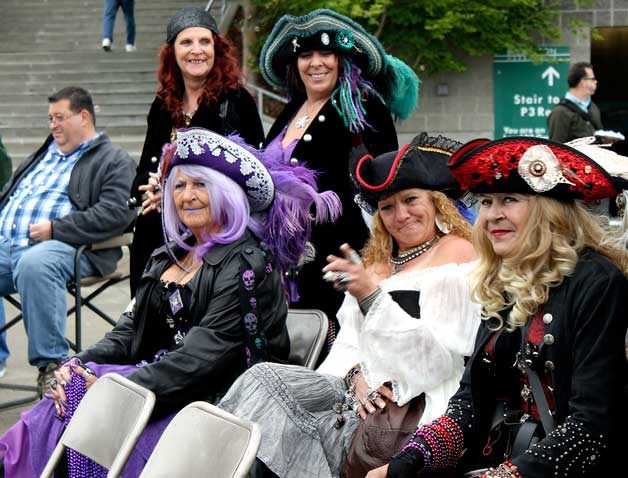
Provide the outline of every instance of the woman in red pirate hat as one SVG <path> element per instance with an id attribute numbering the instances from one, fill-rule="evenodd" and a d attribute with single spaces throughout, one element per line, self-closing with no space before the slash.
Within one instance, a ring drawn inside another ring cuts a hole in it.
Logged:
<path id="1" fill-rule="evenodd" d="M 483 320 L 458 391 L 451 399 L 445 415 L 418 429 L 406 446 L 388 465 L 372 472 L 369 477 L 441 476 L 442 470 L 466 471 L 468 476 L 528 478 L 610 476 L 611 464 L 620 453 L 625 420 L 626 357 L 624 343 L 628 321 L 628 254 L 581 204 L 615 196 L 625 184 L 628 159 L 619 157 L 603 166 L 575 148 L 538 138 L 519 137 L 496 140 L 475 140 L 454 153 L 448 166 L 462 188 L 479 194 L 480 209 L 472 238 L 481 260 L 475 273 L 474 299 L 483 305 Z"/>

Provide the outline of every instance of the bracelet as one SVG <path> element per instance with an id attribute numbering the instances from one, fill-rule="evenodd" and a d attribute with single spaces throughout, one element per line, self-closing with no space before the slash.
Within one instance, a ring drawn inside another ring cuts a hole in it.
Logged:
<path id="1" fill-rule="evenodd" d="M 378 285 L 374 291 L 364 298 L 358 301 L 358 304 L 363 315 L 367 315 L 368 312 L 378 297 L 383 293 L 382 289 Z"/>
<path id="2" fill-rule="evenodd" d="M 83 366 L 84 370 L 82 374 L 81 373 L 82 378 L 86 380 L 90 375 L 95 375 L 93 371 L 89 368 L 85 366 Z"/>
<path id="3" fill-rule="evenodd" d="M 505 461 L 496 468 L 490 468 L 486 473 L 481 476 L 484 478 L 521 478 L 521 474 L 517 467 L 513 463 L 509 461 Z"/>
<path id="4" fill-rule="evenodd" d="M 344 381 L 346 385 L 349 390 L 353 391 L 354 384 L 359 374 L 361 374 L 361 368 L 360 364 L 356 364 L 358 365 L 353 366 L 347 373 L 344 378 Z"/>

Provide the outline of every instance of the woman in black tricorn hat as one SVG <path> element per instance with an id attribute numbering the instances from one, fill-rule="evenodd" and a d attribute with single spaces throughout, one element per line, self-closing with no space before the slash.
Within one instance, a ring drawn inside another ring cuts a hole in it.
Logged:
<path id="1" fill-rule="evenodd" d="M 544 139 L 521 137 L 491 141 L 478 139 L 462 147 L 448 163 L 453 175 L 463 188 L 479 193 L 480 209 L 473 240 L 481 259 L 475 275 L 474 297 L 483 305 L 483 321 L 459 388 L 444 415 L 417 430 L 409 443 L 388 465 L 371 472 L 368 476 L 391 478 L 441 475 L 444 470 L 473 471 L 467 476 L 511 478 L 578 477 L 618 476 L 609 470 L 623 465 L 614 462 L 624 453 L 626 364 L 624 340 L 628 321 L 628 254 L 577 200 L 587 202 L 615 196 L 625 184 L 628 160 L 617 156 L 615 164 L 605 162 L 604 167 L 576 149 Z M 624 178 L 610 176 L 611 167 Z M 604 153 L 595 157 L 601 162 Z"/>
<path id="2" fill-rule="evenodd" d="M 281 478 L 363 476 L 368 470 L 387 462 L 413 430 L 417 423 L 429 422 L 444 412 L 449 397 L 455 392 L 464 367 L 464 356 L 470 354 L 480 318 L 480 308 L 471 302 L 467 273 L 475 256 L 470 241 L 471 227 L 453 202 L 460 192 L 446 165 L 451 154 L 460 144 L 441 137 L 433 138 L 424 133 L 399 150 L 373 157 L 360 152 L 358 164 L 352 170 L 364 204 L 375 214 L 375 230 L 363 253 L 364 265 L 355 251 L 343 246 L 347 259 L 329 256 L 325 277 L 338 287 L 349 290 L 338 313 L 342 328 L 326 359 L 316 371 L 300 367 L 268 363 L 255 366 L 236 381 L 219 405 L 227 411 L 258 422 L 263 435 L 257 457 Z M 380 430 L 378 436 L 371 435 L 366 457 L 363 448 L 364 430 L 371 426 L 376 409 L 385 417 L 407 413 L 406 430 Z"/>

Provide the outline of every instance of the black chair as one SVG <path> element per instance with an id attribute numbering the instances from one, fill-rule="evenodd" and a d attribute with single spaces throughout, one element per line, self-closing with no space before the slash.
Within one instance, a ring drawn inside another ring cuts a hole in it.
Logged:
<path id="1" fill-rule="evenodd" d="M 103 242 L 91 245 L 85 245 L 78 248 L 75 254 L 75 279 L 67 283 L 67 290 L 74 298 L 74 305 L 67 312 L 68 317 L 75 314 L 75 328 L 74 341 L 66 337 L 67 342 L 71 349 L 77 352 L 82 351 L 82 306 L 87 307 L 104 320 L 113 326 L 117 322 L 92 302 L 110 287 L 128 278 L 129 274 L 128 270 L 123 270 L 120 263 L 114 272 L 105 276 L 92 276 L 82 277 L 80 271 L 80 260 L 86 250 L 98 250 L 121 247 L 129 247 L 132 241 L 132 233 L 126 233 Z M 22 320 L 21 304 L 14 296 L 4 296 L 5 300 L 21 312 L 0 328 L 1 334 Z M 38 399 L 37 393 L 30 393 L 27 397 L 0 403 L 0 410 L 28 403 Z M 29 385 L 13 384 L 6 384 L 0 383 L 0 389 L 30 392 L 37 392 L 37 387 Z M 100 284 L 98 288 L 85 296 L 82 295 L 82 288 L 90 286 Z"/>
<path id="2" fill-rule="evenodd" d="M 326 315 L 323 311 L 315 309 L 289 309 L 286 323 L 290 340 L 290 348 L 289 363 L 304 366 L 311 369 L 315 368 L 318 359 L 325 343 L 327 337 L 328 327 L 328 319 Z"/>

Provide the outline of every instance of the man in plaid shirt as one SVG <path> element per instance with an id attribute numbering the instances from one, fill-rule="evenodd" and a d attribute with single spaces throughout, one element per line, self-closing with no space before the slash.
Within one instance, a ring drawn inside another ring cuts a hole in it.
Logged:
<path id="1" fill-rule="evenodd" d="M 21 300 L 24 323 L 28 337 L 28 361 L 39 369 L 38 386 L 41 394 L 56 368 L 68 355 L 68 345 L 64 336 L 66 321 L 66 283 L 74 276 L 74 255 L 77 247 L 106 240 L 122 233 L 133 218 L 126 204 L 136 165 L 127 153 L 112 144 L 106 134 L 96 132 L 93 102 L 87 90 L 76 87 L 67 87 L 49 97 L 49 121 L 51 134 L 40 149 L 21 164 L 0 195 L 0 296 L 18 292 Z M 82 257 L 81 275 L 105 275 L 114 271 L 121 252 L 120 248 L 88 252 Z M 4 372 L 9 353 L 4 332 L 0 337 L 0 376 Z M 4 308 L 0 306 L 0 328 L 5 324 Z"/>

